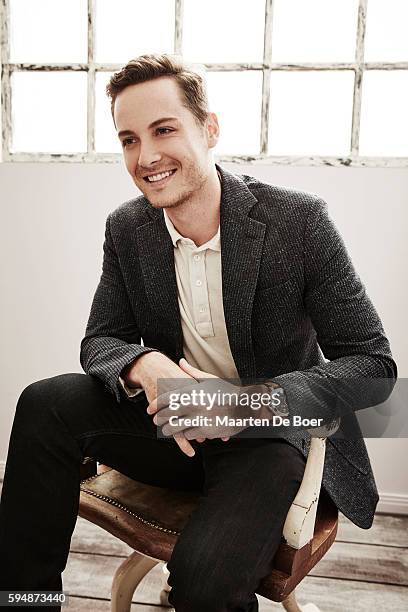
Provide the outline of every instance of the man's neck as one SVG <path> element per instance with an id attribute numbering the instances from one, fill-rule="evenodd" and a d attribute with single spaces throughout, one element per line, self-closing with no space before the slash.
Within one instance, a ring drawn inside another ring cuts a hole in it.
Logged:
<path id="1" fill-rule="evenodd" d="M 204 244 L 216 234 L 219 226 L 220 214 L 221 190 L 221 180 L 214 165 L 214 171 L 211 173 L 205 186 L 197 197 L 192 201 L 187 202 L 186 205 L 173 208 L 166 209 L 167 214 L 174 226 L 181 235 L 194 241 L 197 246 Z"/>

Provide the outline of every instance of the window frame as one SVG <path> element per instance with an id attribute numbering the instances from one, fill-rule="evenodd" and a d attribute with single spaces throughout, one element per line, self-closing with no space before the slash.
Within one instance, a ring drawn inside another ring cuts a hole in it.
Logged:
<path id="1" fill-rule="evenodd" d="M 255 155 L 216 155 L 217 161 L 245 164 L 308 166 L 395 167 L 408 167 L 408 157 L 371 157 L 359 155 L 359 141 L 363 76 L 365 71 L 374 70 L 408 70 L 408 62 L 364 62 L 364 43 L 368 0 L 359 0 L 355 58 L 354 62 L 344 63 L 274 63 L 272 56 L 272 25 L 274 0 L 265 0 L 265 17 L 263 61 L 259 63 L 215 63 L 203 64 L 208 71 L 244 71 L 251 70 L 262 71 L 263 76 L 262 87 L 260 145 L 260 153 Z M 2 145 L 2 162 L 100 162 L 104 163 L 119 162 L 122 158 L 120 153 L 103 153 L 95 151 L 95 85 L 97 72 L 114 72 L 121 68 L 121 64 L 104 64 L 95 62 L 95 8 L 96 0 L 87 0 L 88 16 L 88 52 L 87 63 L 64 64 L 60 63 L 37 64 L 23 63 L 9 63 L 10 51 L 9 35 L 10 13 L 9 0 L 1 0 L 2 6 L 1 52 L 2 74 L 1 79 Z M 322 71 L 345 70 L 354 72 L 354 82 L 351 139 L 349 155 L 341 157 L 331 156 L 300 156 L 288 155 L 282 156 L 268 155 L 268 131 L 270 100 L 270 80 L 273 71 Z M 87 71 L 87 151 L 81 153 L 65 154 L 11 152 L 12 132 L 11 107 L 11 74 L 17 71 Z M 183 8 L 184 0 L 175 0 L 175 23 L 173 52 L 182 54 L 183 24 Z"/>

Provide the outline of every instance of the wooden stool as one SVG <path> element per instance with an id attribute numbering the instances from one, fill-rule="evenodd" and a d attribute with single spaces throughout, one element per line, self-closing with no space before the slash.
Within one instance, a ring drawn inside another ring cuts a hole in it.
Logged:
<path id="1" fill-rule="evenodd" d="M 112 612 L 129 612 L 132 598 L 137 585 L 156 564 L 170 559 L 176 540 L 198 503 L 199 494 L 156 487 L 137 482 L 106 466 L 100 466 L 96 474 L 96 463 L 87 457 L 83 464 L 79 515 L 103 528 L 136 550 L 122 564 L 116 572 L 113 580 L 111 606 Z M 281 542 L 273 561 L 273 570 L 260 584 L 256 592 L 272 601 L 281 602 L 288 612 L 319 612 L 314 603 L 299 607 L 295 599 L 294 589 L 326 552 L 334 541 L 337 532 L 338 510 L 324 490 L 320 492 L 325 450 L 325 438 L 312 438 L 302 483 L 287 516 L 283 532 L 285 542 Z M 160 598 L 162 605 L 168 605 L 168 591 L 166 568 L 164 567 L 163 583 Z"/>

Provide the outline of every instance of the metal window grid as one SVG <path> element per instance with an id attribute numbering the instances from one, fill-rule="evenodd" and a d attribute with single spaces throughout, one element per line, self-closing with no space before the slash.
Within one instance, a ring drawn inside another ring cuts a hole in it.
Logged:
<path id="1" fill-rule="evenodd" d="M 261 123 L 259 155 L 227 155 L 216 156 L 219 162 L 251 163 L 273 165 L 336 166 L 371 167 L 408 167 L 408 157 L 364 157 L 359 155 L 359 139 L 363 72 L 370 70 L 408 70 L 408 62 L 364 62 L 364 44 L 367 6 L 368 0 L 359 0 L 355 61 L 350 63 L 273 63 L 272 58 L 272 25 L 274 0 L 265 0 L 264 50 L 262 63 L 217 63 L 203 64 L 208 71 L 246 71 L 251 70 L 262 71 L 263 77 L 262 86 Z M 122 159 L 120 154 L 95 152 L 95 88 L 96 72 L 110 72 L 119 70 L 122 66 L 118 64 L 104 64 L 95 62 L 95 0 L 88 0 L 88 63 L 59 64 L 55 63 L 42 64 L 20 63 L 9 63 L 9 0 L 1 0 L 2 17 L 1 42 L 1 61 L 2 65 L 1 88 L 2 114 L 2 162 L 42 161 L 47 162 L 117 162 Z M 270 99 L 270 80 L 272 71 L 321 71 L 348 70 L 354 72 L 354 86 L 350 154 L 345 157 L 301 156 L 268 156 L 268 130 Z M 11 114 L 11 74 L 15 71 L 87 71 L 87 151 L 81 153 L 61 154 L 11 152 L 12 127 Z M 175 0 L 174 53 L 182 53 L 183 27 L 183 0 Z"/>

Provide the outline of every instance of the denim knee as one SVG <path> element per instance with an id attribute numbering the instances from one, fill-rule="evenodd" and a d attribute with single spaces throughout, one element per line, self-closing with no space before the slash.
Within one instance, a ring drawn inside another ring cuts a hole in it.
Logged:
<path id="1" fill-rule="evenodd" d="M 32 428 L 39 430 L 42 426 L 45 427 L 50 423 L 50 412 L 64 403 L 64 398 L 66 395 L 66 390 L 70 385 L 86 384 L 88 376 L 72 373 L 74 374 L 65 374 L 40 380 L 29 385 L 24 389 L 20 396 L 15 410 L 14 427 Z"/>
<path id="2" fill-rule="evenodd" d="M 239 602 L 233 593 L 231 598 L 223 585 L 212 584 L 208 581 L 204 581 L 203 584 L 191 586 L 188 590 L 183 592 L 175 585 L 169 593 L 169 603 L 175 608 L 176 612 L 227 612 L 230 610 L 246 608 L 246 602 Z"/>
<path id="3" fill-rule="evenodd" d="M 169 578 L 169 583 L 172 587 L 169 596 L 169 603 L 175 608 L 176 612 L 227 612 L 231 610 L 240 609 L 244 610 L 248 609 L 248 603 L 254 601 L 255 595 L 243 590 L 242 577 L 238 575 L 234 576 L 227 563 L 223 568 L 219 566 L 219 559 L 214 559 L 213 566 L 206 568 L 202 566 L 193 576 L 191 563 L 178 567 L 176 574 L 172 571 Z"/>
<path id="4" fill-rule="evenodd" d="M 41 420 L 41 416 L 47 409 L 49 405 L 48 401 L 50 384 L 49 383 L 50 379 L 45 379 L 33 383 L 27 386 L 22 392 L 17 403 L 15 413 L 14 425 L 26 425 Z"/>

